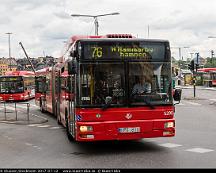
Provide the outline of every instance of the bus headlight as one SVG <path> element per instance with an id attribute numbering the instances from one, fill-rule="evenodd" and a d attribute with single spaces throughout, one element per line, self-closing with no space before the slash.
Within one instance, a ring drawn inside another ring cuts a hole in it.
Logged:
<path id="1" fill-rule="evenodd" d="M 170 128 L 174 127 L 174 122 L 165 122 L 164 127 L 165 128 Z"/>
<path id="2" fill-rule="evenodd" d="M 93 131 L 93 127 L 91 126 L 80 126 L 80 131 L 83 132 Z"/>

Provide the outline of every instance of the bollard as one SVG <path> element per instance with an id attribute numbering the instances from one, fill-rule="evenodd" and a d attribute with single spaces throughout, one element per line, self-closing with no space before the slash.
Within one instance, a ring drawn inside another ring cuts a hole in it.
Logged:
<path id="1" fill-rule="evenodd" d="M 27 118 L 28 124 L 30 120 L 29 119 L 29 109 L 30 105 L 31 104 L 27 103 Z"/>
<path id="2" fill-rule="evenodd" d="M 15 103 L 15 108 L 16 118 L 16 122 L 18 119 L 17 114 L 17 110 L 16 101 Z"/>
<path id="3" fill-rule="evenodd" d="M 4 108 L 5 120 L 7 120 L 6 115 L 6 105 L 4 101 Z"/>

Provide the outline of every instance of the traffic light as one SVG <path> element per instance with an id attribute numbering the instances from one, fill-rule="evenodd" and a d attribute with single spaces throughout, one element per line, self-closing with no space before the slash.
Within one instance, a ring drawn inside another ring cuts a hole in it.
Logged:
<path id="1" fill-rule="evenodd" d="M 199 64 L 195 64 L 196 70 L 197 71 L 199 67 Z"/>
<path id="2" fill-rule="evenodd" d="M 211 56 L 213 59 L 214 55 L 214 50 L 211 50 Z"/>
<path id="3" fill-rule="evenodd" d="M 193 73 L 194 69 L 194 66 L 195 64 L 193 59 L 190 63 L 189 65 L 188 63 L 188 69 L 192 71 Z"/>

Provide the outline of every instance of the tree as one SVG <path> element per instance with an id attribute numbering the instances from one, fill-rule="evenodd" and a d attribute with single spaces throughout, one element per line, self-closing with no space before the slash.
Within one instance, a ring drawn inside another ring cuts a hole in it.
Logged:
<path id="1" fill-rule="evenodd" d="M 207 58 L 206 57 L 207 61 L 205 65 L 203 66 L 206 68 L 216 67 L 216 58 L 212 58 L 208 57 Z"/>

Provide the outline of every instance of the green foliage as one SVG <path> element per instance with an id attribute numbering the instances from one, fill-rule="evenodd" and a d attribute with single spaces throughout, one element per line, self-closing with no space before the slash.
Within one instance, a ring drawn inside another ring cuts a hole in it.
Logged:
<path id="1" fill-rule="evenodd" d="M 205 68 L 216 67 L 216 58 L 214 57 L 215 58 L 211 58 L 207 57 L 207 61 L 205 65 L 204 66 Z"/>

